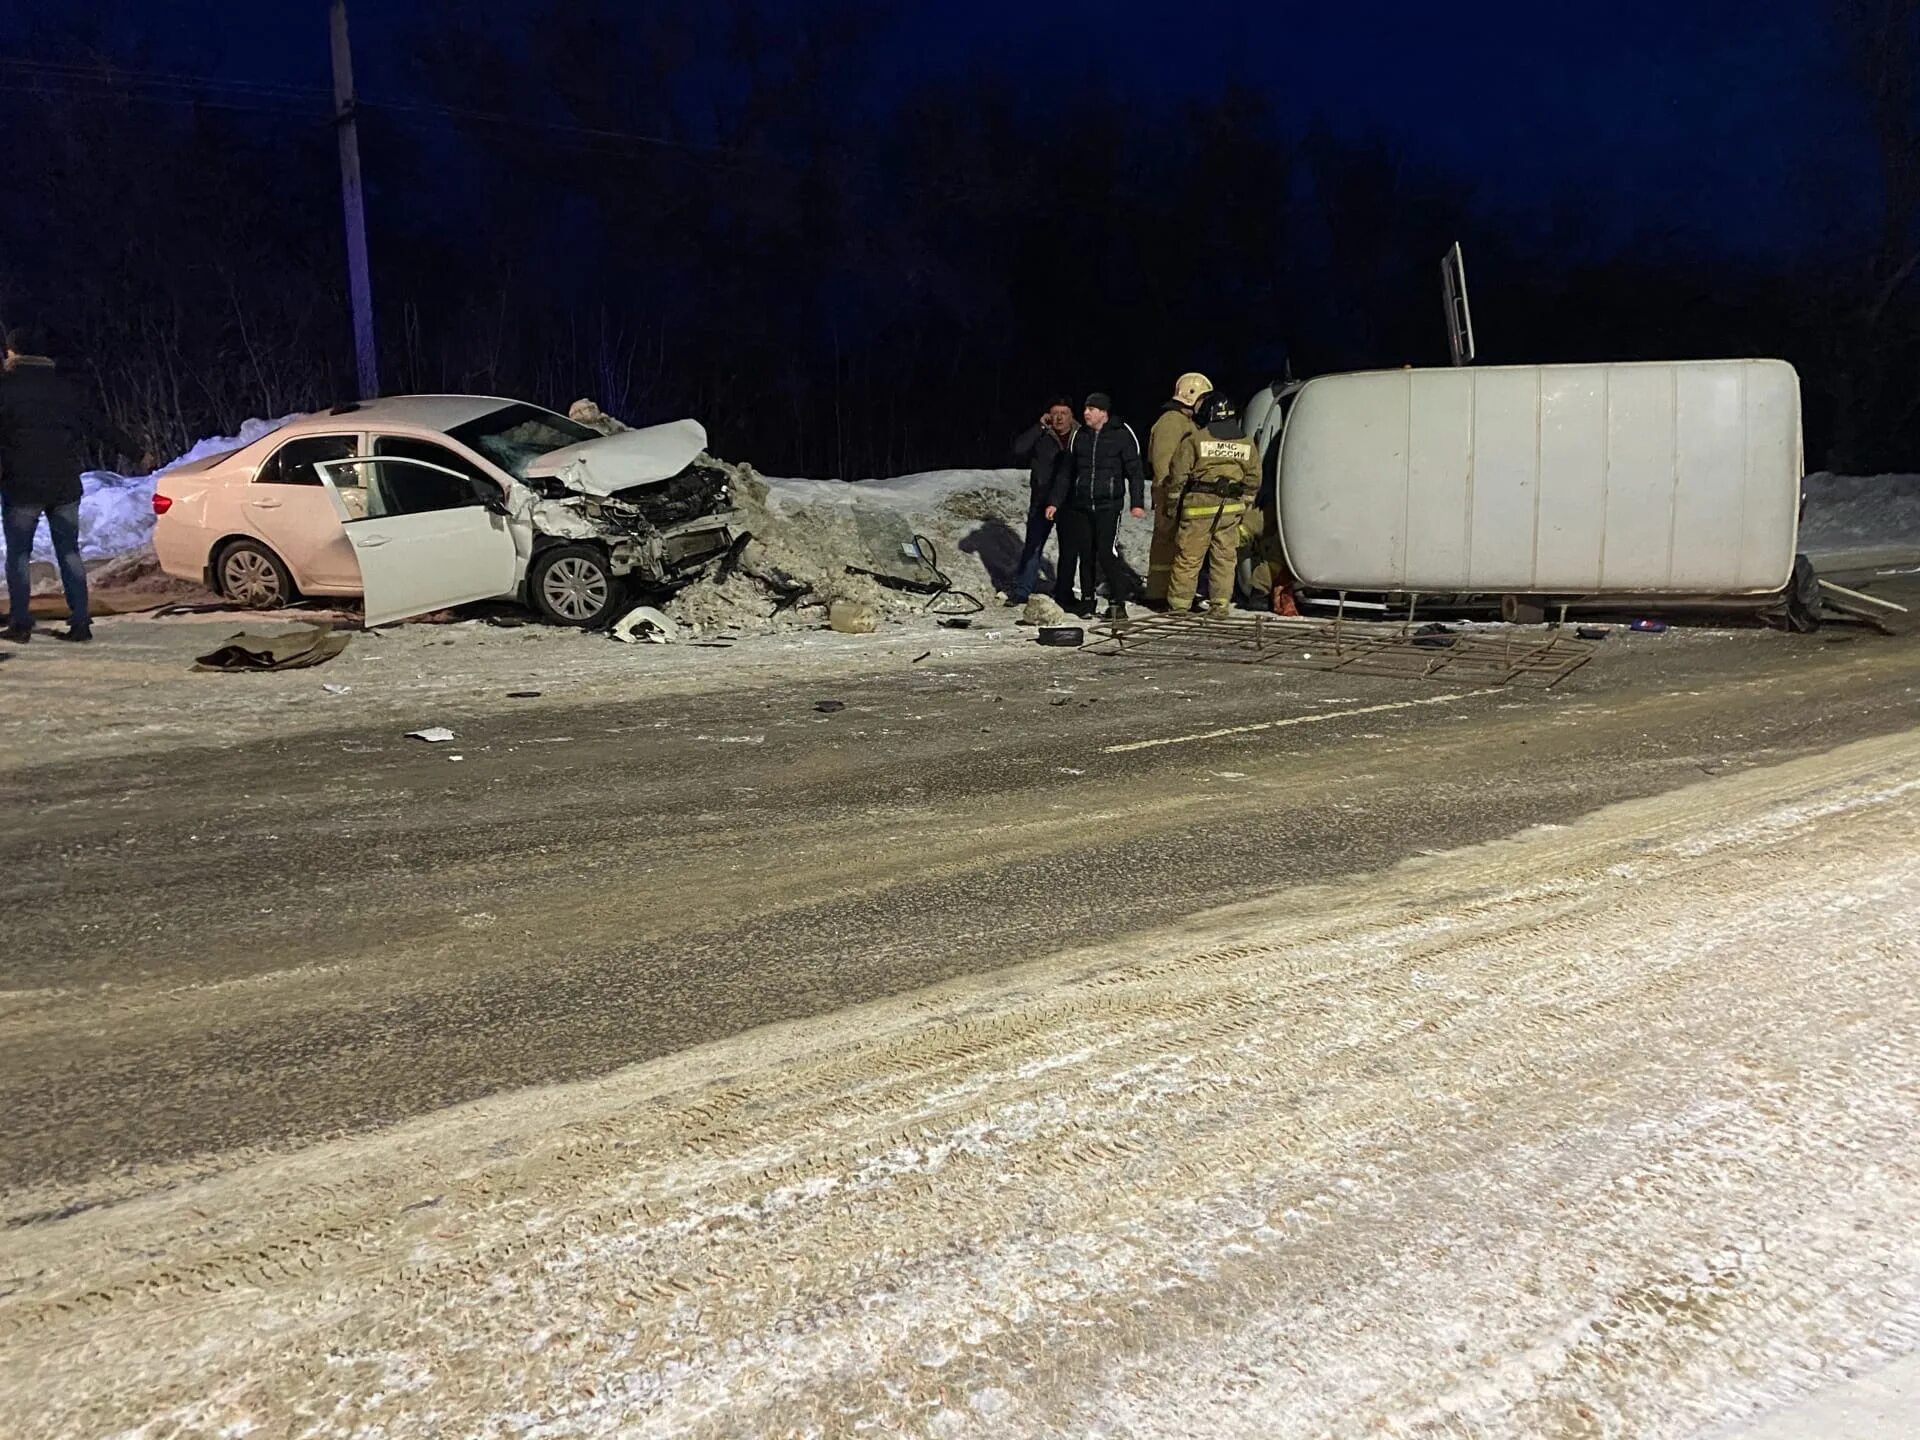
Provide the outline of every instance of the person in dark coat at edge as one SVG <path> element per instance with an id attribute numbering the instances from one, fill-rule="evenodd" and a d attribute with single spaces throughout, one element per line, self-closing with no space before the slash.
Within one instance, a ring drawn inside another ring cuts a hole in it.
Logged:
<path id="1" fill-rule="evenodd" d="M 1007 590 L 1007 604 L 1017 607 L 1024 605 L 1035 587 L 1046 544 L 1055 526 L 1048 512 L 1057 471 L 1069 460 L 1072 440 L 1077 428 L 1070 399 L 1054 398 L 1048 404 L 1038 423 L 1016 437 L 1013 448 L 1016 459 L 1028 468 L 1030 489 L 1024 544 L 1014 577 Z"/>
<path id="2" fill-rule="evenodd" d="M 1063 607 L 1090 617 L 1096 609 L 1097 565 L 1107 579 L 1110 603 L 1106 618 L 1113 621 L 1126 620 L 1126 573 L 1120 562 L 1115 543 L 1122 508 L 1144 519 L 1146 483 L 1138 440 L 1130 425 L 1112 419 L 1112 402 L 1105 393 L 1095 392 L 1086 398 L 1082 427 L 1072 439 L 1071 464 L 1061 468 L 1046 516 L 1059 521 L 1060 561 L 1055 599 Z M 1084 596 L 1082 605 L 1074 604 L 1073 581 L 1077 569 Z"/>
<path id="3" fill-rule="evenodd" d="M 87 581 L 79 545 L 81 480 L 89 444 L 121 456 L 136 454 L 136 447 L 117 427 L 93 410 L 79 386 L 42 353 L 45 348 L 38 333 L 23 327 L 9 333 L 0 378 L 0 530 L 4 535 L 9 613 L 3 638 L 23 644 L 32 636 L 29 561 L 38 522 L 45 516 L 69 611 L 69 625 L 58 638 L 81 642 L 92 639 Z"/>

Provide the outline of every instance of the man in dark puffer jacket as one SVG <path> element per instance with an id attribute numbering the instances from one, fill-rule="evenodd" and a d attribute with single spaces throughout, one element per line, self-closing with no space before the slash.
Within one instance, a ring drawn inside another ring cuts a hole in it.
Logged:
<path id="1" fill-rule="evenodd" d="M 9 615 L 3 638 L 24 643 L 31 636 L 29 557 L 40 516 L 45 515 L 69 610 L 69 625 L 59 638 L 85 642 L 91 638 L 86 574 L 79 551 L 80 506 L 86 446 L 90 443 L 125 456 L 135 452 L 131 440 L 93 410 L 81 388 L 40 352 L 44 347 L 35 332 L 19 328 L 7 336 L 4 372 L 0 374 L 0 528 L 4 529 Z"/>
<path id="2" fill-rule="evenodd" d="M 1060 534 L 1060 560 L 1055 599 L 1063 607 L 1090 616 L 1096 607 L 1096 565 L 1105 574 L 1109 592 L 1108 620 L 1126 620 L 1126 573 L 1114 548 L 1121 511 L 1126 508 L 1137 518 L 1145 517 L 1145 476 L 1137 437 L 1129 425 L 1111 418 L 1112 401 L 1105 393 L 1096 392 L 1086 397 L 1082 428 L 1074 435 L 1070 463 L 1057 477 L 1046 517 L 1057 520 Z M 1084 601 L 1076 606 L 1073 587 L 1077 570 Z"/>

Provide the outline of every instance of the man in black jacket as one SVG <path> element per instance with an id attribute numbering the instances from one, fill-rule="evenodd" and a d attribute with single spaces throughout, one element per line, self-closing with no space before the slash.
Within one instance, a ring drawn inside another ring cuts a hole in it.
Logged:
<path id="1" fill-rule="evenodd" d="M 1083 427 L 1074 435 L 1070 462 L 1056 478 L 1046 517 L 1059 521 L 1061 557 L 1055 599 L 1062 606 L 1090 616 L 1097 606 L 1095 565 L 1105 574 L 1109 592 L 1108 620 L 1126 620 L 1126 573 L 1114 548 L 1121 511 L 1128 508 L 1137 519 L 1145 517 L 1145 478 L 1137 436 L 1126 422 L 1111 419 L 1112 401 L 1102 392 L 1088 395 L 1083 412 Z M 1072 583 L 1078 570 L 1084 601 L 1075 606 Z"/>
<path id="2" fill-rule="evenodd" d="M 1075 428 L 1072 403 L 1063 397 L 1050 401 L 1037 425 L 1016 436 L 1013 449 L 1017 459 L 1029 469 L 1030 493 L 1023 548 L 1013 581 L 1006 592 L 1009 605 L 1024 606 L 1036 583 L 1047 540 L 1055 525 L 1048 512 L 1057 471 L 1068 461 Z"/>
<path id="3" fill-rule="evenodd" d="M 79 546 L 81 475 L 89 442 L 126 456 L 136 449 L 119 429 L 95 413 L 77 385 L 42 354 L 38 334 L 18 328 L 7 336 L 4 369 L 0 374 L 0 529 L 4 534 L 9 615 L 3 638 L 24 644 L 31 636 L 29 560 L 40 516 L 45 515 L 69 611 L 69 627 L 59 638 L 85 642 L 91 638 L 87 582 Z"/>

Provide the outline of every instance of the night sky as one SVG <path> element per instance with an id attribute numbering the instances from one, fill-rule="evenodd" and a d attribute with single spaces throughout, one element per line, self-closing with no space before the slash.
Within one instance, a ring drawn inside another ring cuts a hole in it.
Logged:
<path id="1" fill-rule="evenodd" d="M 1246 394 L 1279 374 L 1446 362 L 1436 262 L 1456 238 L 1466 246 L 1483 364 L 1777 355 L 1801 371 L 1811 447 L 1840 465 L 1904 468 L 1920 442 L 1920 114 L 1874 105 L 1865 56 L 1920 110 L 1920 19 L 1913 0 L 1616 0 L 1600 5 L 1392 0 L 1342 5 L 991 0 L 919 5 L 876 0 L 738 0 L 650 5 L 608 0 L 350 0 L 383 383 L 566 400 L 591 390 L 646 416 L 697 412 L 743 454 L 811 473 L 881 473 L 998 458 L 1009 415 L 1059 390 L 1111 389 L 1137 414 L 1160 401 L 1168 375 L 1199 365 Z M 88 0 L 62 8 L 0 0 L 0 118 L 26 137 L 0 165 L 23 202 L 0 210 L 0 305 L 60 315 L 126 410 L 182 366 L 197 378 L 189 398 L 144 423 L 183 435 L 338 395 L 350 364 L 331 111 L 327 0 Z M 250 386 L 231 360 L 264 342 L 281 361 L 280 378 Z M 122 334 L 128 316 L 191 317 L 180 334 Z M 238 201 L 248 217 L 211 233 L 199 217 Z"/>
<path id="2" fill-rule="evenodd" d="M 1410 156 L 1434 159 L 1470 185 L 1477 201 L 1525 235 L 1556 213 L 1601 256 L 1649 243 L 1755 260 L 1808 254 L 1856 243 L 1874 224 L 1858 197 L 1872 188 L 1873 157 L 1857 96 L 1846 84 L 1821 0 L 1611 0 L 1607 5 L 1563 6 L 1520 0 L 1443 3 L 1384 0 L 1340 6 L 1218 2 L 1195 24 L 1188 6 L 1084 0 L 969 0 L 968 4 L 878 5 L 860 92 L 845 96 L 850 121 L 913 84 L 981 69 L 1030 75 L 1034 109 L 1045 112 L 1053 68 L 1105 74 L 1118 104 L 1157 106 L 1232 79 L 1259 86 L 1284 126 L 1382 137 Z M 326 0 L 93 0 L 66 12 L 97 27 L 104 47 L 200 75 L 326 85 Z M 404 38 L 438 9 L 422 0 L 363 0 L 350 7 L 363 90 L 371 99 L 404 100 L 410 93 Z M 535 7 L 512 0 L 479 0 L 460 8 L 470 24 L 523 23 Z M 8 0 L 0 36 L 17 45 L 32 7 Z M 771 15 L 807 15 L 806 0 L 772 0 Z"/>

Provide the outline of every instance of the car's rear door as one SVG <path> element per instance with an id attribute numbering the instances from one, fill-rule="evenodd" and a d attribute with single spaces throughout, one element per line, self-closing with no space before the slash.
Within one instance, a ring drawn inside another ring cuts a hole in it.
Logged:
<path id="1" fill-rule="evenodd" d="M 392 457 L 316 462 L 316 467 L 360 565 L 366 625 L 380 625 L 460 604 L 509 595 L 516 583 L 515 547 L 498 497 L 492 497 L 468 475 L 447 467 L 411 458 Z M 365 488 L 365 513 L 357 516 L 344 496 L 358 484 Z"/>
<path id="2" fill-rule="evenodd" d="M 355 432 L 293 436 L 277 448 L 242 489 L 240 520 L 282 558 L 303 590 L 350 591 L 360 582 L 353 550 L 338 525 L 335 512 L 322 488 L 315 464 L 355 457 L 363 453 L 362 437 Z"/>

